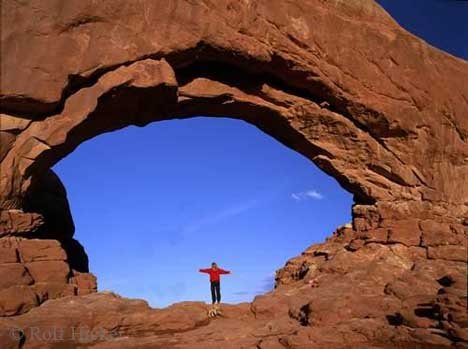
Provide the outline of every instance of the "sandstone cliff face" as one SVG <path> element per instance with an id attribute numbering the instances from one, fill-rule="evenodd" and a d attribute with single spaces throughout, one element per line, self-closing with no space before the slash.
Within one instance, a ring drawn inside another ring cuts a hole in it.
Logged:
<path id="1" fill-rule="evenodd" d="M 416 342 L 427 347 L 462 345 L 467 341 L 466 284 L 468 193 L 468 111 L 467 62 L 443 53 L 403 30 L 372 0 L 334 1 L 313 0 L 303 1 L 186 1 L 18 1 L 2 0 L 1 44 L 0 189 L 0 274 L 0 310 L 5 343 L 44 347 L 51 343 L 38 343 L 27 333 L 16 341 L 7 332 L 11 326 L 80 324 L 117 331 L 119 337 L 93 340 L 92 347 L 111 348 L 120 339 L 125 347 L 194 347 L 204 340 L 204 347 L 218 348 L 220 339 L 237 347 L 282 348 L 340 347 L 345 344 L 414 347 Z M 257 297 L 252 304 L 229 308 L 229 317 L 209 322 L 202 304 L 185 304 L 158 311 L 109 294 L 88 294 L 96 290 L 95 278 L 88 273 L 86 253 L 73 238 L 74 229 L 64 187 L 49 168 L 87 139 L 122 127 L 195 115 L 227 116 L 248 121 L 291 148 L 305 155 L 355 196 L 352 226 L 340 228 L 325 244 L 308 248 L 301 256 L 291 259 L 277 274 L 277 287 L 272 293 Z M 181 306 L 193 317 L 176 320 Z"/>

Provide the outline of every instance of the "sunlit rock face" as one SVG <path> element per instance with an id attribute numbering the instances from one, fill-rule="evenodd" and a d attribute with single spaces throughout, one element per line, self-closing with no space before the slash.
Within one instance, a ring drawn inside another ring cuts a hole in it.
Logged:
<path id="1" fill-rule="evenodd" d="M 294 2 L 263 0 L 175 1 L 19 1 L 3 0 L 1 30 L 0 209 L 0 340 L 4 347 L 64 347 L 82 340 L 72 329 L 81 325 L 101 332 L 95 336 L 85 336 L 89 348 L 152 348 L 220 348 L 304 348 L 375 347 L 432 348 L 467 345 L 468 329 L 466 287 L 468 192 L 468 68 L 467 63 L 434 48 L 399 27 L 391 17 L 371 0 L 335 1 L 311 0 Z M 252 303 L 224 307 L 224 317 L 210 320 L 204 303 L 184 302 L 159 311 L 148 307 L 146 303 L 96 291 L 96 280 L 89 270 L 85 249 L 73 238 L 74 228 L 64 186 L 50 168 L 85 140 L 122 127 L 197 115 L 228 116 L 252 123 L 287 146 L 305 155 L 354 195 L 353 224 L 341 227 L 323 244 L 311 246 L 277 271 L 276 289 L 255 299 Z M 52 340 L 30 333 L 33 325 L 44 333 L 52 327 L 64 329 L 62 339 Z M 21 336 L 11 336 L 13 325 L 23 329 Z"/>

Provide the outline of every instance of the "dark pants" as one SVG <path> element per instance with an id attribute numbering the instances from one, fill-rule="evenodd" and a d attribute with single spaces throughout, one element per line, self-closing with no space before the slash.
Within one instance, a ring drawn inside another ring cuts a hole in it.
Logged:
<path id="1" fill-rule="evenodd" d="M 220 282 L 218 281 L 211 281 L 210 283 L 211 285 L 211 289 L 212 301 L 213 305 L 216 301 L 219 303 L 221 299 L 220 288 Z"/>

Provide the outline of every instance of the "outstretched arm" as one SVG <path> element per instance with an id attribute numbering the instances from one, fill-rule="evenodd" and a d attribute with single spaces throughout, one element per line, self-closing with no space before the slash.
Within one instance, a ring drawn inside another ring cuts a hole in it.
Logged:
<path id="1" fill-rule="evenodd" d="M 219 268 L 220 274 L 231 274 L 231 271 L 226 270 Z"/>
<path id="2" fill-rule="evenodd" d="M 199 269 L 199 272 L 205 273 L 209 273 L 210 271 L 210 269 L 206 268 L 204 269 Z"/>

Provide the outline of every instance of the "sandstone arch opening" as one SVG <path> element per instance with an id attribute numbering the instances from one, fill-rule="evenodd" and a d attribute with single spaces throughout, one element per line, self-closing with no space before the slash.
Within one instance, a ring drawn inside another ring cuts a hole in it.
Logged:
<path id="1" fill-rule="evenodd" d="M 152 306 L 161 307 L 178 301 L 195 300 L 208 301 L 209 295 L 205 278 L 196 272 L 198 265 L 206 265 L 213 259 L 235 271 L 235 276 L 226 279 L 223 294 L 223 301 L 229 303 L 252 301 L 253 297 L 274 289 L 274 273 L 292 256 L 300 254 L 304 247 L 324 240 L 335 227 L 350 221 L 351 197 L 331 178 L 318 169 L 307 159 L 285 147 L 252 126 L 235 119 L 194 117 L 186 120 L 157 122 L 141 128 L 132 127 L 100 136 L 83 144 L 53 168 L 66 186 L 76 229 L 74 237 L 83 245 L 89 257 L 90 271 L 97 276 L 98 290 L 110 290 L 127 297 L 146 299 Z M 313 189 L 319 190 L 326 198 L 317 197 L 307 196 Z"/>
<path id="2" fill-rule="evenodd" d="M 194 48 L 162 57 L 152 55 L 97 70 L 85 78 L 70 77 L 62 99 L 49 114 L 31 115 L 35 120 L 28 123 L 13 122 L 13 126 L 20 128 L 14 142 L 2 160 L 2 186 L 2 208 L 11 209 L 18 208 L 44 215 L 46 223 L 41 228 L 46 237 L 55 239 L 72 238 L 74 227 L 70 222 L 66 199 L 58 180 L 47 170 L 87 139 L 131 125 L 143 126 L 154 121 L 188 118 L 197 115 L 230 117 L 240 119 L 256 126 L 280 142 L 303 155 L 339 182 L 341 186 L 354 195 L 352 231 L 358 231 L 357 239 L 372 240 L 385 242 L 402 241 L 410 245 L 420 243 L 420 235 L 408 233 L 405 229 L 388 229 L 395 219 L 410 220 L 409 224 L 415 228 L 415 219 L 409 219 L 408 212 L 424 212 L 422 201 L 410 198 L 429 197 L 435 190 L 425 175 L 426 168 L 405 165 L 404 155 L 397 148 L 401 138 L 412 142 L 417 131 L 404 128 L 401 122 L 390 121 L 384 111 L 377 111 L 375 106 L 367 106 L 343 93 L 339 93 L 312 72 L 290 68 L 291 61 L 282 56 L 271 56 L 268 65 L 223 51 L 201 42 Z M 69 262 L 77 271 L 86 271 L 86 264 L 79 246 L 71 246 Z M 51 206 L 40 200 L 52 190 L 60 200 L 59 208 L 47 212 Z M 449 211 L 443 201 L 433 201 L 433 205 L 437 206 L 450 217 L 464 209 L 456 204 Z M 463 200 L 461 191 L 451 194 L 454 200 Z M 377 236 L 367 233 L 375 228 L 379 228 Z M 404 107 L 407 114 L 418 109 Z M 216 60 L 208 59 L 214 55 L 218 56 Z"/>
<path id="3" fill-rule="evenodd" d="M 0 339 L 3 343 L 6 325 L 49 324 L 119 326 L 122 346 L 199 347 L 216 347 L 233 339 L 235 347 L 289 347 L 306 348 L 341 347 L 343 337 L 353 346 L 455 346 L 466 340 L 466 276 L 467 206 L 467 107 L 466 62 L 434 48 L 404 30 L 373 1 L 140 1 L 89 1 L 43 2 L 39 5 L 6 0 L 2 18 L 2 76 L 0 142 L 0 248 L 1 270 L 0 309 L 6 318 L 0 325 Z M 223 332 L 223 322 L 208 322 L 203 306 L 157 310 L 100 293 L 75 297 L 93 291 L 82 249 L 76 243 L 66 247 L 67 257 L 57 241 L 72 241 L 73 228 L 63 187 L 49 169 L 86 139 L 123 127 L 196 115 L 229 116 L 248 121 L 313 161 L 354 195 L 353 226 L 338 230 L 328 242 L 309 248 L 281 269 L 279 289 L 245 307 L 232 307 L 230 333 Z M 182 313 L 187 321 L 177 328 L 167 326 L 167 319 L 179 318 Z M 48 347 L 50 343 L 37 343 L 26 334 L 26 346 Z M 14 340 L 10 347 L 24 346 L 25 337 Z M 304 279 L 302 269 L 304 263 L 311 265 Z M 317 285 L 306 283 L 311 277 L 320 279 Z M 100 348 L 114 343 L 92 343 Z"/>
<path id="4" fill-rule="evenodd" d="M 72 237 L 74 228 L 70 222 L 66 199 L 61 204 L 65 209 L 52 209 L 41 200 L 42 192 L 49 190 L 47 170 L 86 140 L 103 133 L 113 131 L 129 125 L 143 126 L 154 121 L 187 118 L 197 115 L 238 118 L 254 125 L 288 147 L 300 153 L 338 181 L 340 185 L 354 195 L 353 228 L 365 230 L 390 218 L 379 217 L 378 208 L 395 207 L 394 203 L 427 191 L 423 174 L 414 167 L 401 166 L 403 159 L 387 144 L 394 138 L 407 137 L 409 133 L 396 124 L 388 122 L 382 114 L 332 92 L 329 86 L 313 79 L 313 75 L 288 70 L 288 80 L 278 78 L 278 72 L 288 69 L 288 61 L 281 57 L 272 57 L 271 63 L 264 67 L 257 62 L 250 62 L 244 57 L 228 55 L 202 43 L 194 49 L 162 58 L 150 57 L 96 71 L 86 79 L 78 80 L 72 77 L 64 94 L 64 103 L 57 105 L 58 114 L 41 116 L 29 125 L 18 135 L 13 146 L 3 159 L 2 166 L 16 169 L 2 177 L 3 207 L 18 207 L 43 214 L 47 223 L 42 228 L 49 238 Z M 85 262 L 78 261 L 76 266 L 86 271 Z M 222 59 L 212 61 L 207 58 L 218 54 Z M 57 188 L 58 183 L 49 183 Z"/>
<path id="5" fill-rule="evenodd" d="M 348 114 L 346 103 L 335 97 L 324 85 L 311 83 L 307 89 L 293 78 L 290 84 L 273 76 L 271 71 L 247 64 L 239 65 L 227 57 L 224 63 L 202 59 L 212 48 L 201 45 L 195 49 L 200 59 L 194 62 L 187 59 L 193 52 L 168 57 L 171 64 L 165 59 L 147 58 L 97 72 L 84 82 L 70 82 L 70 87 L 64 91 L 71 94 L 62 105 L 57 105 L 59 113 L 51 116 L 41 116 L 25 128 L 17 138 L 12 149 L 3 157 L 2 166 L 13 164 L 12 181 L 2 176 L 5 208 L 21 207 L 27 212 L 40 213 L 46 221 L 33 236 L 60 240 L 67 253 L 69 266 L 74 270 L 72 279 L 75 284 L 83 284 L 83 293 L 93 289 L 93 281 L 87 280 L 88 260 L 82 246 L 72 239 L 74 227 L 66 198 L 60 181 L 49 169 L 83 142 L 100 134 L 132 125 L 143 126 L 154 121 L 189 118 L 195 115 L 238 118 L 254 125 L 288 147 L 309 159 L 354 195 L 355 206 L 361 210 L 353 213 L 353 218 L 362 216 L 365 223 L 368 206 L 372 212 L 375 199 L 401 195 L 416 188 L 406 185 L 405 180 L 414 181 L 412 172 L 397 170 L 390 171 L 378 164 L 376 156 L 393 162 L 396 156 L 372 133 L 379 132 L 386 134 L 390 130 L 387 126 L 367 132 L 359 122 L 351 120 Z M 280 59 L 270 68 L 285 69 L 285 62 Z M 174 71 L 172 65 L 180 67 Z"/>
<path id="6" fill-rule="evenodd" d="M 21 200 L 29 190 L 35 174 L 45 171 L 84 141 L 101 133 L 112 131 L 132 124 L 142 126 L 152 121 L 191 117 L 195 115 L 234 117 L 251 123 L 287 146 L 309 158 L 323 170 L 335 178 L 344 188 L 352 193 L 357 204 L 371 205 L 379 198 L 388 198 L 392 185 L 407 187 L 417 179 L 417 174 L 395 169 L 389 170 L 371 160 L 367 167 L 372 171 L 364 178 L 357 178 L 357 172 L 362 170 L 364 158 L 359 157 L 372 156 L 373 148 L 377 148 L 378 154 L 390 162 L 399 159 L 375 135 L 396 137 L 400 133 L 385 122 L 381 123 L 378 115 L 374 115 L 380 127 L 369 129 L 350 117 L 348 109 L 360 106 L 350 106 L 330 93 L 324 84 L 309 84 L 308 88 L 294 87 L 295 81 L 289 85 L 265 72 L 255 73 L 235 65 L 200 60 L 190 65 L 184 62 L 184 55 L 171 58 L 174 64 L 180 64 L 181 68 L 174 72 L 166 60 L 145 59 L 128 65 L 123 65 L 110 72 L 98 71 L 97 76 L 78 84 L 70 80 L 70 93 L 79 87 L 79 92 L 58 108 L 61 113 L 44 119 L 44 124 L 33 123 L 16 143 L 15 147 L 21 152 L 22 164 L 19 168 L 21 181 L 4 181 L 6 201 L 3 206 L 21 206 Z M 45 137 L 30 136 L 39 128 L 47 128 Z M 351 149 L 360 153 L 355 159 L 347 158 L 344 154 L 351 153 Z M 51 124 L 68 123 L 61 129 L 46 126 Z M 195 50 L 207 55 L 210 50 L 202 46 Z M 14 161 L 14 156 L 6 156 L 4 162 Z M 277 68 L 282 70 L 284 62 L 280 61 Z M 384 175 L 385 183 L 378 182 Z M 338 156 L 337 152 L 344 152 Z"/>

